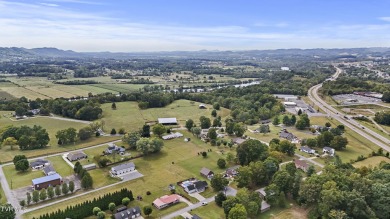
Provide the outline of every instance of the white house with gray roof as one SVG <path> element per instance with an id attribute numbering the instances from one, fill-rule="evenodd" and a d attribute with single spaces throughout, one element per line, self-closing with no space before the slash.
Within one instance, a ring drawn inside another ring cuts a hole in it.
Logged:
<path id="1" fill-rule="evenodd" d="M 111 168 L 111 171 L 110 171 L 113 176 L 118 176 L 135 170 L 135 164 L 132 162 L 128 162 L 130 163 L 126 163 L 115 166 Z"/>

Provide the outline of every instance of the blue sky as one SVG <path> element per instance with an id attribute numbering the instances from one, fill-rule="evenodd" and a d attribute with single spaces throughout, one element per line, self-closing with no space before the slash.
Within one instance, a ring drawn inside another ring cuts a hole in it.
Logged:
<path id="1" fill-rule="evenodd" d="M 362 47 L 390 47 L 390 0 L 256 0 L 231 1 L 227 0 L 156 0 L 134 1 L 117 0 L 113 1 L 93 0 L 38 0 L 20 1 L 0 0 L 0 46 L 9 47 L 13 46 L 30 48 L 37 47 L 54 47 L 79 51 L 107 51 L 120 52 L 143 51 L 200 50 L 202 49 L 219 50 L 277 49 L 282 48 L 339 48 Z"/>

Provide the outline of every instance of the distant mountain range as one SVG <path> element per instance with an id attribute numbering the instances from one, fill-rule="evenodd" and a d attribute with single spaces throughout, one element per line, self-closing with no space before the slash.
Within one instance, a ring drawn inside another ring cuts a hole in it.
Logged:
<path id="1" fill-rule="evenodd" d="M 224 57 L 235 58 L 270 57 L 277 57 L 282 56 L 295 57 L 300 56 L 304 57 L 333 58 L 340 56 L 350 57 L 379 56 L 383 56 L 390 57 L 390 48 L 379 47 L 377 48 L 358 48 L 336 49 L 288 49 L 266 50 L 228 51 L 210 51 L 206 50 L 194 51 L 173 51 L 151 52 L 131 52 L 127 53 L 99 52 L 77 52 L 70 50 L 60 50 L 62 49 L 43 47 L 45 48 L 36 48 L 30 49 L 14 47 L 0 47 L 0 60 L 8 59 L 43 58 L 104 58 L 121 59 L 139 57 L 149 58 L 156 57 L 168 57 L 197 58 Z"/>

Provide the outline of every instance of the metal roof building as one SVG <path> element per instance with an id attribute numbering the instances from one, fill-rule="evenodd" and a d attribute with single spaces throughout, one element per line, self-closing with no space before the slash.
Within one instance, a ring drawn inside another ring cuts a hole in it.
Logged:
<path id="1" fill-rule="evenodd" d="M 175 118 L 158 118 L 158 123 L 163 124 L 163 125 L 166 124 L 177 124 L 177 119 Z"/>
<path id="2" fill-rule="evenodd" d="M 51 181 L 60 179 L 61 181 L 62 177 L 57 173 L 51 175 L 38 178 L 32 180 L 33 185 L 35 185 Z"/>

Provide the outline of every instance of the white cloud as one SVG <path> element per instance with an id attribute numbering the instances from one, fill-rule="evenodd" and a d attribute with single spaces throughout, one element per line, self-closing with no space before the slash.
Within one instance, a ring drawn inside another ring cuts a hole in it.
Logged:
<path id="1" fill-rule="evenodd" d="M 390 22 L 390 17 L 379 17 L 379 19 L 385 21 Z"/>
<path id="2" fill-rule="evenodd" d="M 58 7 L 59 5 L 58 4 L 46 3 L 40 3 L 41 5 L 51 7 Z"/>

